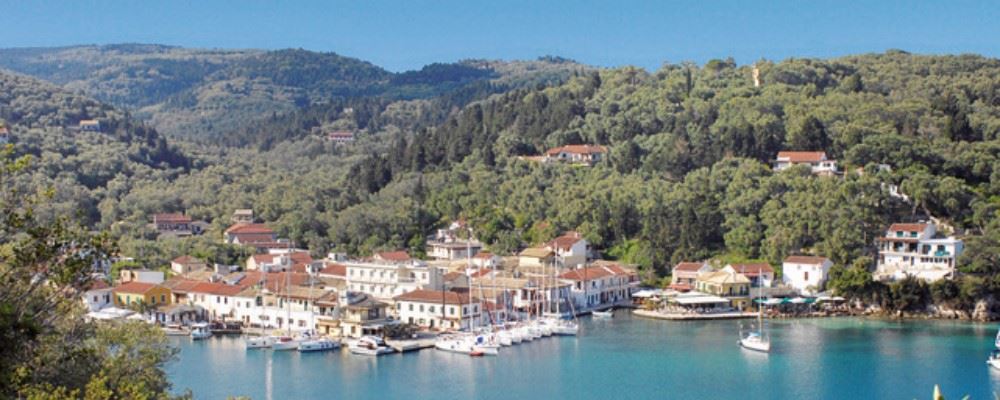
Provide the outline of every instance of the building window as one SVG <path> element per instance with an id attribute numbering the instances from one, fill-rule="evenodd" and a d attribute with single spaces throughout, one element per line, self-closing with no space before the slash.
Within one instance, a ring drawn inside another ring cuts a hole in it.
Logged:
<path id="1" fill-rule="evenodd" d="M 435 313 L 435 306 L 429 306 L 429 312 L 431 313 Z"/>
<path id="2" fill-rule="evenodd" d="M 409 305 L 409 311 L 414 311 L 414 306 L 411 302 Z"/>

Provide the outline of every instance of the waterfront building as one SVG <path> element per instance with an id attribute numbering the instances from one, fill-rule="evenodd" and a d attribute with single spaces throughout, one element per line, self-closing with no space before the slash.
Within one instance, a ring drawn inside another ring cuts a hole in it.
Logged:
<path id="1" fill-rule="evenodd" d="M 117 307 L 128 307 L 143 304 L 151 306 L 170 304 L 172 300 L 172 295 L 170 289 L 158 284 L 138 281 L 132 281 L 113 288 L 113 294 L 114 302 Z"/>
<path id="2" fill-rule="evenodd" d="M 329 325 L 339 327 L 341 337 L 358 338 L 368 335 L 382 335 L 385 326 L 398 323 L 398 321 L 389 319 L 388 311 L 390 304 L 376 299 L 364 293 L 345 292 L 340 296 L 339 318 L 338 322 L 329 321 Z M 324 318 L 320 317 L 321 327 L 324 326 Z"/>
<path id="3" fill-rule="evenodd" d="M 783 262 L 782 267 L 782 279 L 785 284 L 805 294 L 813 294 L 822 291 L 828 277 L 829 270 L 833 264 L 832 261 L 824 257 L 795 255 L 787 257 Z"/>
<path id="4" fill-rule="evenodd" d="M 171 261 L 171 270 L 176 274 L 180 275 L 187 274 L 194 271 L 199 271 L 208 269 L 208 264 L 202 260 L 192 256 L 187 255 L 176 258 Z"/>
<path id="5" fill-rule="evenodd" d="M 938 233 L 935 223 L 895 223 L 888 228 L 884 237 L 878 239 L 879 255 L 874 279 L 887 280 L 897 280 L 909 275 L 928 281 L 933 281 L 953 276 L 956 266 L 956 261 L 964 249 L 963 241 L 952 236 L 945 236 Z"/>
<path id="6" fill-rule="evenodd" d="M 696 279 L 695 288 L 699 292 L 726 298 L 730 301 L 731 306 L 742 309 L 748 304 L 749 300 L 751 281 L 745 276 L 736 272 L 731 269 L 723 269 L 723 270 L 706 273 L 701 275 Z"/>
<path id="7" fill-rule="evenodd" d="M 822 151 L 782 151 L 777 154 L 776 158 L 772 163 L 775 171 L 782 171 L 797 165 L 806 165 L 810 167 L 813 174 L 824 176 L 830 176 L 838 174 L 836 160 L 828 159 L 826 153 Z"/>
<path id="8" fill-rule="evenodd" d="M 417 290 L 394 297 L 396 311 L 401 322 L 417 325 L 422 328 L 445 330 L 468 330 L 477 319 L 481 319 L 481 305 L 478 299 L 471 299 L 468 292 L 445 291 L 435 290 Z"/>
<path id="9" fill-rule="evenodd" d="M 572 299 L 570 283 L 565 281 L 555 280 L 550 276 L 528 275 L 527 277 L 489 276 L 474 278 L 471 285 L 473 293 L 484 293 L 483 297 L 494 303 L 510 307 L 510 311 L 517 313 L 523 317 L 532 314 L 536 314 L 547 309 L 554 311 L 568 312 L 572 311 L 569 303 Z"/>
<path id="10" fill-rule="evenodd" d="M 742 275 L 749 279 L 752 287 L 772 287 L 774 282 L 774 270 L 768 263 L 740 263 L 727 265 L 722 269 Z"/>
<path id="11" fill-rule="evenodd" d="M 706 262 L 681 262 L 673 267 L 671 277 L 671 288 L 680 291 L 689 291 L 694 288 L 697 277 L 714 269 Z"/>
<path id="12" fill-rule="evenodd" d="M 570 283 L 570 293 L 576 310 L 604 309 L 615 305 L 631 304 L 632 289 L 638 285 L 638 276 L 634 271 L 612 263 L 598 263 L 597 265 L 566 271 L 559 275 L 560 280 Z"/>
<path id="13" fill-rule="evenodd" d="M 408 256 L 404 258 L 396 252 L 391 253 L 381 253 L 371 261 L 350 261 L 343 263 L 346 267 L 347 290 L 368 294 L 379 300 L 390 301 L 396 296 L 419 289 L 441 290 L 443 282 L 443 272 L 438 268 L 429 266 L 418 260 L 410 260 Z"/>
<path id="14" fill-rule="evenodd" d="M 91 313 L 113 305 L 112 292 L 113 290 L 104 279 L 94 279 L 85 286 L 81 296 L 84 304 Z"/>

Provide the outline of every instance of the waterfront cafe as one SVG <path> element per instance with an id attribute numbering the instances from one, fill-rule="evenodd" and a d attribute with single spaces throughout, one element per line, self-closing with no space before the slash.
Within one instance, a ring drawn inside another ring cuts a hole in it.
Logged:
<path id="1" fill-rule="evenodd" d="M 685 313 L 705 314 L 721 312 L 729 312 L 733 310 L 729 299 L 706 293 L 692 291 L 678 294 L 672 298 L 668 298 L 667 311 Z"/>

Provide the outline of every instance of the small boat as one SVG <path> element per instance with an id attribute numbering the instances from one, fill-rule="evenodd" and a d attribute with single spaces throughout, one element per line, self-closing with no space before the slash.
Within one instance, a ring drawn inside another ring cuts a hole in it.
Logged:
<path id="1" fill-rule="evenodd" d="M 335 350 L 340 348 L 341 344 L 338 342 L 325 337 L 321 337 L 319 338 L 306 340 L 299 342 L 298 351 L 301 352 L 315 352 Z"/>
<path id="2" fill-rule="evenodd" d="M 209 338 L 213 335 L 211 331 L 206 323 L 196 323 L 191 326 L 192 330 L 191 329 L 190 335 L 193 340 L 200 340 Z"/>
<path id="3" fill-rule="evenodd" d="M 990 367 L 1000 370 L 1000 350 L 993 350 L 990 355 L 986 362 Z"/>
<path id="4" fill-rule="evenodd" d="M 271 336 L 258 336 L 254 337 L 247 337 L 245 341 L 246 347 L 248 349 L 257 349 L 270 348 L 277 341 L 277 337 Z"/>
<path id="5" fill-rule="evenodd" d="M 375 356 L 392 353 L 396 350 L 386 345 L 382 338 L 375 336 L 363 336 L 363 337 L 354 342 L 349 345 L 350 352 L 354 354 Z"/>
<path id="6" fill-rule="evenodd" d="M 217 321 L 210 324 L 209 327 L 213 334 L 217 335 L 236 334 L 242 334 L 242 325 L 237 322 L 227 322 Z"/>
<path id="7" fill-rule="evenodd" d="M 579 328 L 578 324 L 572 321 L 566 320 L 556 319 L 552 319 L 546 322 L 553 335 L 562 336 L 574 336 L 578 334 Z"/>
<path id="8" fill-rule="evenodd" d="M 594 311 L 592 312 L 592 316 L 596 319 L 606 319 L 613 318 L 614 314 L 613 310 L 607 310 L 605 311 Z"/>
<path id="9" fill-rule="evenodd" d="M 190 333 L 183 325 L 177 324 L 168 324 L 161 328 L 166 336 L 188 336 Z"/>
<path id="10" fill-rule="evenodd" d="M 514 344 L 513 335 L 510 331 L 502 330 L 504 331 L 499 331 L 496 335 L 499 342 L 502 346 L 511 346 Z"/>
<path id="11" fill-rule="evenodd" d="M 751 350 L 763 352 L 769 352 L 770 348 L 770 344 L 769 339 L 763 336 L 758 332 L 751 332 L 741 339 L 740 338 L 739 344 L 744 348 Z"/>
<path id="12" fill-rule="evenodd" d="M 274 339 L 276 340 L 271 345 L 272 350 L 277 351 L 293 350 L 297 350 L 300 343 L 304 341 L 302 338 L 295 338 L 288 336 L 281 336 Z"/>

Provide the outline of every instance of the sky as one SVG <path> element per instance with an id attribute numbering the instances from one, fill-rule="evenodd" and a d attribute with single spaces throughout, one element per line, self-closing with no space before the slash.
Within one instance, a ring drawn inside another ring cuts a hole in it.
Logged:
<path id="1" fill-rule="evenodd" d="M 450 62 L 468 58 L 533 59 L 543 55 L 556 55 L 599 66 L 637 65 L 654 71 L 665 62 L 692 61 L 702 63 L 711 59 L 732 57 L 741 65 L 761 59 L 779 60 L 791 57 L 826 57 L 900 49 L 920 54 L 975 53 L 996 57 L 1000 54 L 1000 1 L 964 0 L 942 1 L 742 1 L 720 0 L 686 1 L 539 1 L 378 1 L 374 0 L 230 1 L 194 1 L 0 0 L 0 47 L 26 47 L 124 43 L 153 43 L 203 48 L 301 48 L 356 57 L 394 71 L 417 69 L 432 62 Z"/>

